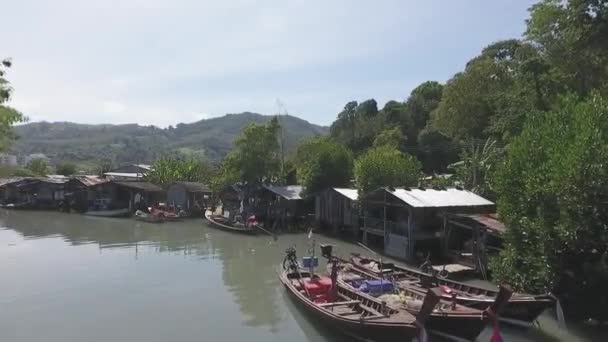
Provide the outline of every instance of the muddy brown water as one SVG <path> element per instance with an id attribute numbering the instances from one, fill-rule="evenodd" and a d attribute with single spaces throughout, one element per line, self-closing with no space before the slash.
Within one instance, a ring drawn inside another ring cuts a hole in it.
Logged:
<path id="1" fill-rule="evenodd" d="M 174 341 L 242 341 L 255 342 L 280 341 L 301 342 L 350 341 L 306 315 L 286 293 L 276 276 L 286 248 L 296 245 L 300 256 L 306 254 L 309 244 L 306 234 L 282 235 L 276 241 L 266 236 L 247 236 L 221 231 L 208 226 L 200 219 L 160 224 L 143 223 L 130 219 L 99 218 L 53 212 L 0 211 L 0 341 L 90 342 L 125 341 L 133 342 Z M 608 333 L 571 323 L 567 331 L 559 330 L 550 310 L 540 318 L 540 327 L 527 330 L 502 326 L 504 341 L 608 341 Z M 316 241 L 334 243 L 338 253 L 365 252 L 356 245 L 315 234 Z M 491 331 L 488 327 L 477 341 L 490 341 Z M 432 336 L 430 341 L 440 341 Z"/>

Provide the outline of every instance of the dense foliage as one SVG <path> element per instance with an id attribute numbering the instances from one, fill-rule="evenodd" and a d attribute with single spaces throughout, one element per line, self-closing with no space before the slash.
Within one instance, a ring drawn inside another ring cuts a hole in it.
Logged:
<path id="1" fill-rule="evenodd" d="M 213 173 L 212 167 L 200 160 L 190 158 L 174 157 L 163 157 L 155 162 L 152 166 L 152 170 L 146 174 L 146 180 L 159 185 L 165 186 L 175 182 L 181 181 L 200 182 L 207 185 Z"/>
<path id="2" fill-rule="evenodd" d="M 366 152 L 356 159 L 354 173 L 356 185 L 359 193 L 362 196 L 381 187 L 394 187 L 417 186 L 421 176 L 421 164 L 415 157 L 405 154 L 394 148 L 384 146 L 371 149 Z"/>
<path id="3" fill-rule="evenodd" d="M 16 123 L 25 121 L 27 119 L 19 112 L 5 104 L 10 100 L 12 89 L 9 83 L 4 77 L 8 68 L 10 68 L 12 64 L 8 58 L 0 62 L 0 152 L 6 150 L 16 137 L 11 127 Z"/>
<path id="4" fill-rule="evenodd" d="M 44 176 L 48 174 L 49 170 L 49 166 L 46 160 L 42 159 L 32 159 L 27 165 L 27 169 L 31 171 L 34 174 L 40 176 Z"/>
<path id="5" fill-rule="evenodd" d="M 57 164 L 55 173 L 61 175 L 67 176 L 74 175 L 76 172 L 76 165 L 72 163 L 68 162 Z"/>
<path id="6" fill-rule="evenodd" d="M 235 149 L 226 156 L 222 164 L 221 171 L 214 183 L 219 187 L 239 182 L 249 186 L 257 186 L 263 184 L 280 181 L 282 178 L 281 154 L 279 140 L 279 136 L 281 127 L 276 117 L 265 124 L 251 124 L 243 129 L 235 141 Z"/>
<path id="7" fill-rule="evenodd" d="M 296 171 L 298 183 L 305 187 L 305 192 L 311 194 L 332 187 L 344 187 L 349 186 L 352 178 L 353 166 L 353 160 L 350 151 L 344 146 L 332 141 L 325 137 L 310 139 L 299 145 L 295 157 Z"/>
<path id="8" fill-rule="evenodd" d="M 608 208 L 606 204 L 608 197 L 608 102 L 597 95 L 584 102 L 577 102 L 575 97 L 569 97 L 561 103 L 559 110 L 531 115 L 522 134 L 514 140 L 509 150 L 505 165 L 497 179 L 499 195 L 500 213 L 510 228 L 507 235 L 507 245 L 500 258 L 494 262 L 494 271 L 497 278 L 508 282 L 520 289 L 539 291 L 555 290 L 565 294 L 566 299 L 573 299 L 569 304 L 577 304 L 589 314 L 599 314 L 590 310 L 605 310 L 608 298 L 604 289 L 608 276 Z"/>

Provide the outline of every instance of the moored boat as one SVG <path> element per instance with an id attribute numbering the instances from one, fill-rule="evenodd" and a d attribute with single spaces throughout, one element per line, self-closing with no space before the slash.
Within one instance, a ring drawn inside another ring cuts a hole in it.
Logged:
<path id="1" fill-rule="evenodd" d="M 392 263 L 381 263 L 376 260 L 362 257 L 357 254 L 352 254 L 350 261 L 355 267 L 368 273 L 378 276 L 389 278 L 400 288 L 411 287 L 417 287 L 422 290 L 433 287 L 438 286 L 442 289 L 442 298 L 448 300 L 455 298 L 457 303 L 468 307 L 484 310 L 494 303 L 498 294 L 498 290 L 493 290 L 459 282 L 453 280 L 437 278 L 413 268 Z M 545 310 L 556 305 L 556 301 L 551 295 L 537 295 L 514 293 L 502 309 L 500 319 L 518 325 L 530 326 L 538 317 Z"/>
<path id="2" fill-rule="evenodd" d="M 156 215 L 155 215 L 151 213 L 146 213 L 142 211 L 139 210 L 135 212 L 135 219 L 139 221 L 150 223 L 163 223 L 166 221 L 165 220 L 164 216 Z"/>
<path id="3" fill-rule="evenodd" d="M 209 222 L 211 226 L 224 230 L 234 232 L 248 234 L 257 234 L 257 223 L 254 222 L 245 224 L 233 222 L 230 221 L 224 217 L 219 215 L 214 215 L 209 209 L 205 213 L 205 219 Z"/>
<path id="4" fill-rule="evenodd" d="M 84 212 L 84 215 L 90 216 L 103 217 L 127 217 L 131 215 L 130 209 L 126 208 L 121 209 L 101 210 L 92 210 Z"/>
<path id="5" fill-rule="evenodd" d="M 329 326 L 345 334 L 360 340 L 366 341 L 387 342 L 408 341 L 419 335 L 426 319 L 439 298 L 432 295 L 427 296 L 420 314 L 417 318 L 405 310 L 396 309 L 376 298 L 354 290 L 349 287 L 339 283 L 334 277 L 330 278 L 313 274 L 308 271 L 301 270 L 294 260 L 296 251 L 292 248 L 287 251 L 288 257 L 291 261 L 289 267 L 285 267 L 280 276 L 281 281 L 292 296 L 308 313 L 319 318 Z"/>
<path id="6" fill-rule="evenodd" d="M 425 293 L 421 289 L 413 287 L 403 287 L 396 289 L 391 281 L 365 272 L 340 259 L 334 258 L 335 262 L 338 262 L 338 281 L 354 290 L 365 292 L 396 307 L 405 309 L 414 315 L 418 314 L 425 297 Z M 467 307 L 442 298 L 436 306 L 427 320 L 426 327 L 433 334 L 455 340 L 474 341 L 484 328 L 490 319 L 488 311 Z M 333 264 L 328 263 L 328 272 Z M 508 297 L 502 300 L 508 301 Z"/>

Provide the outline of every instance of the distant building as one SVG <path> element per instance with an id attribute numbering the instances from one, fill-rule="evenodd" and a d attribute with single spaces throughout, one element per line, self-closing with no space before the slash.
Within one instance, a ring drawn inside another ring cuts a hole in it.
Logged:
<path id="1" fill-rule="evenodd" d="M 180 208 L 191 215 L 195 215 L 202 214 L 204 208 L 206 207 L 211 195 L 211 190 L 205 184 L 194 182 L 176 182 L 168 187 L 167 194 L 167 202 L 169 205 L 173 205 Z"/>
<path id="2" fill-rule="evenodd" d="M 0 165 L 11 166 L 16 166 L 18 165 L 17 161 L 17 157 L 16 155 L 0 153 Z"/>
<path id="3" fill-rule="evenodd" d="M 106 176 L 112 177 L 115 180 L 124 180 L 128 181 L 133 180 L 139 180 L 143 178 L 151 169 L 151 165 L 141 164 L 129 164 L 109 171 L 103 174 Z"/>

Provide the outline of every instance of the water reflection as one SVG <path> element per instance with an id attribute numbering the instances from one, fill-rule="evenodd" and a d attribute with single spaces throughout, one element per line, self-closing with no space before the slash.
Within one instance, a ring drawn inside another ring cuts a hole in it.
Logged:
<path id="1" fill-rule="evenodd" d="M 44 339 L 48 341 L 108 340 L 163 341 L 171 339 L 230 340 L 265 341 L 269 340 L 312 341 L 317 342 L 349 340 L 309 317 L 285 292 L 277 277 L 278 265 L 286 248 L 295 245 L 301 254 L 309 248 L 306 235 L 282 235 L 277 242 L 266 236 L 252 237 L 228 233 L 205 226 L 202 219 L 156 225 L 125 219 L 96 218 L 51 212 L 24 212 L 0 211 L 0 227 L 8 227 L 5 235 L 0 228 L 0 256 L 20 252 L 0 264 L 4 279 L 13 281 L 0 283 L 0 303 L 4 310 L 0 314 L 0 331 L 9 331 L 7 340 L 23 341 Z M 608 334 L 572 324 L 569 332 L 559 330 L 551 314 L 541 316 L 541 329 L 524 330 L 502 327 L 504 340 L 517 342 L 592 341 L 608 340 Z M 334 243 L 338 253 L 363 252 L 355 245 L 317 236 L 317 239 Z M 486 329 L 477 341 L 489 341 L 492 329 Z M 100 319 L 112 322 L 114 329 L 105 329 Z M 115 336 L 114 331 L 132 331 L 131 335 Z M 48 323 L 50 316 L 66 322 Z"/>

